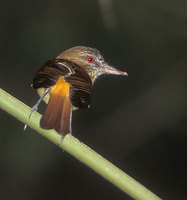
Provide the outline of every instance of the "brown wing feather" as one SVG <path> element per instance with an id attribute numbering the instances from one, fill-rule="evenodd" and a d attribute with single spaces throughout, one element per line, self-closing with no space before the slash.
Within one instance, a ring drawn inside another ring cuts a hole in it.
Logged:
<path id="1" fill-rule="evenodd" d="M 92 83 L 90 78 L 86 70 L 73 62 L 63 59 L 55 59 L 45 63 L 39 70 L 36 74 L 33 81 L 33 86 L 35 89 L 42 88 L 47 88 L 51 86 L 55 85 L 59 77 L 61 77 L 71 85 L 70 89 L 70 93 L 69 95 L 72 105 L 79 108 L 87 108 L 89 105 L 91 100 L 92 92 Z"/>
<path id="2" fill-rule="evenodd" d="M 72 103 L 75 107 L 82 108 L 86 108 L 90 105 L 92 93 L 92 83 L 90 78 L 88 74 L 85 69 L 79 66 L 80 65 L 76 65 L 72 67 L 75 72 L 65 77 L 65 80 L 71 85 L 70 92 L 70 99 Z"/>
<path id="3" fill-rule="evenodd" d="M 35 75 L 34 79 L 33 80 L 33 88 L 37 89 L 40 88 L 47 88 L 54 85 L 57 81 L 59 77 L 60 76 L 64 77 L 68 75 L 69 74 L 73 73 L 71 66 L 68 61 L 61 59 L 53 59 L 55 60 L 50 60 L 43 65 L 38 71 Z"/>

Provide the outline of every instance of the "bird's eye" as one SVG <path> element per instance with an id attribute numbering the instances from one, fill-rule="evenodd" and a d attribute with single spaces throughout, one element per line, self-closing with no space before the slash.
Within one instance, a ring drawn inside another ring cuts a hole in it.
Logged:
<path id="1" fill-rule="evenodd" d="M 94 57 L 92 56 L 88 56 L 87 59 L 88 64 L 89 63 L 93 63 L 94 61 Z"/>

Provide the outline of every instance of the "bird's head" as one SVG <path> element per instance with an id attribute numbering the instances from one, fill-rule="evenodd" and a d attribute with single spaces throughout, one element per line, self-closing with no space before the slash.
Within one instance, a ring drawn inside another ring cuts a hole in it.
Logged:
<path id="1" fill-rule="evenodd" d="M 93 83 L 97 77 L 103 74 L 123 75 L 127 77 L 127 73 L 114 68 L 105 62 L 104 59 L 101 54 L 98 50 L 93 48 L 82 46 L 78 46 L 69 49 L 61 53 L 57 58 L 70 60 L 71 61 L 86 69 Z"/>

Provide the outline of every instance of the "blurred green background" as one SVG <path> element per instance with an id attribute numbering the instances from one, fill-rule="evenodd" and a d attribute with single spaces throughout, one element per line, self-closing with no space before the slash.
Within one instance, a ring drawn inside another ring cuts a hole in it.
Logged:
<path id="1" fill-rule="evenodd" d="M 0 5 L 0 86 L 5 90 L 28 105 L 33 106 L 38 98 L 36 91 L 30 87 L 34 74 L 44 62 L 55 57 L 61 52 L 68 48 L 78 45 L 83 45 L 96 48 L 102 52 L 106 61 L 120 69 L 128 72 L 129 78 L 109 76 L 99 78 L 94 85 L 94 95 L 92 101 L 91 108 L 87 110 L 78 110 L 73 113 L 73 135 L 105 157 L 155 193 L 164 199 L 177 200 L 186 198 L 187 176 L 187 100 L 187 83 L 186 79 L 187 71 L 187 1 L 183 0 L 174 1 L 148 0 L 105 0 L 91 1 L 59 0 L 47 1 L 1 0 Z M 23 131 L 24 125 L 0 109 L 0 198 L 5 200 L 14 199 L 46 199 L 87 199 L 91 200 L 100 199 L 114 200 L 131 199 L 119 190 L 72 157 L 30 129 Z M 38 111 L 42 112 L 45 107 L 43 103 Z"/>

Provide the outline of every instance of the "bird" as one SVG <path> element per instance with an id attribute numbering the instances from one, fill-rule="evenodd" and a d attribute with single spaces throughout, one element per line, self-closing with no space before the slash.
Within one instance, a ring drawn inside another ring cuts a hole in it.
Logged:
<path id="1" fill-rule="evenodd" d="M 32 87 L 38 91 L 40 98 L 37 102 L 32 108 L 29 118 L 33 112 L 38 110 L 38 107 L 42 99 L 47 105 L 46 109 L 43 114 L 40 121 L 40 127 L 44 129 L 55 129 L 58 133 L 62 135 L 61 142 L 68 133 L 72 133 L 71 123 L 72 119 L 72 111 L 80 108 L 82 109 L 89 108 L 92 96 L 93 90 L 93 85 L 95 81 L 100 75 L 107 74 L 128 76 L 127 72 L 121 71 L 106 63 L 101 53 L 97 49 L 89 47 L 83 46 L 76 46 L 66 50 L 59 55 L 54 59 L 47 61 L 36 73 L 33 79 Z"/>

